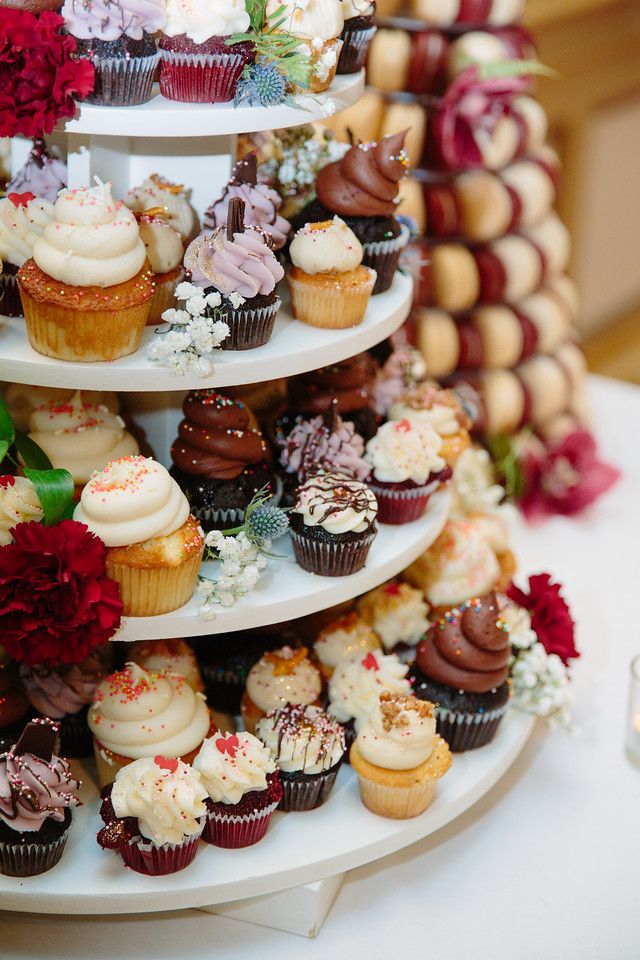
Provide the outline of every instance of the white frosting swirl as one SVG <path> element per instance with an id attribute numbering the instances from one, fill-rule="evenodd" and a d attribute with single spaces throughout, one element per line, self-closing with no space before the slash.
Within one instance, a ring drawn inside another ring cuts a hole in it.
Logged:
<path id="1" fill-rule="evenodd" d="M 125 195 L 124 202 L 128 208 L 137 213 L 157 207 L 161 207 L 167 215 L 167 221 L 180 235 L 184 244 L 193 239 L 199 228 L 197 215 L 181 185 L 174 184 L 161 178 L 158 174 L 152 174 L 150 178 L 142 182 L 140 186 L 134 188 Z"/>
<path id="2" fill-rule="evenodd" d="M 312 275 L 333 271 L 341 273 L 355 270 L 362 263 L 363 251 L 361 243 L 345 222 L 336 216 L 332 221 L 307 224 L 296 233 L 290 245 L 289 254 L 293 264 L 307 274 Z"/>
<path id="3" fill-rule="evenodd" d="M 358 601 L 358 612 L 373 629 L 380 639 L 385 650 L 390 651 L 400 643 L 415 646 L 429 626 L 428 614 L 429 609 L 422 592 L 409 584 L 392 581 L 369 592 Z"/>
<path id="4" fill-rule="evenodd" d="M 204 687 L 194 651 L 184 640 L 178 639 L 138 641 L 130 647 L 130 661 L 150 672 L 177 674 L 183 676 L 187 683 L 197 692 L 202 692 Z"/>
<path id="5" fill-rule="evenodd" d="M 389 419 L 394 420 L 406 419 L 416 423 L 426 423 L 432 426 L 441 437 L 453 436 L 460 432 L 460 424 L 453 407 L 436 403 L 429 407 L 419 409 L 409 404 L 408 405 L 402 397 L 392 405 L 388 414 Z"/>
<path id="6" fill-rule="evenodd" d="M 184 34 L 196 44 L 201 44 L 213 37 L 225 37 L 235 33 L 245 33 L 251 24 L 244 0 L 173 0 L 165 0 L 167 21 L 164 31 L 170 37 Z"/>
<path id="7" fill-rule="evenodd" d="M 363 758 L 374 765 L 391 770 L 411 770 L 423 764 L 431 755 L 436 731 L 436 723 L 432 704 L 410 697 L 381 698 L 359 731 L 357 738 L 358 750 Z"/>
<path id="8" fill-rule="evenodd" d="M 162 766 L 163 757 L 159 756 L 155 759 L 146 757 L 119 769 L 112 787 L 111 800 L 115 814 L 118 818 L 136 817 L 141 834 L 158 846 L 168 843 L 181 844 L 186 840 L 200 835 L 204 825 L 206 791 L 197 770 L 178 760 L 176 770 Z"/>
<path id="9" fill-rule="evenodd" d="M 377 704 L 380 694 L 386 692 L 409 694 L 411 690 L 410 682 L 406 677 L 408 665 L 401 662 L 395 654 L 382 655 L 370 652 L 365 658 L 337 665 L 329 685 L 329 704 L 328 711 L 344 724 L 354 718 L 357 731 Z"/>
<path id="10" fill-rule="evenodd" d="M 345 20 L 363 16 L 370 16 L 374 14 L 375 10 L 375 4 L 369 0 L 341 0 L 342 4 L 343 16 Z"/>
<path id="11" fill-rule="evenodd" d="M 310 478 L 298 489 L 296 503 L 292 511 L 301 515 L 306 526 L 320 526 L 328 532 L 337 535 L 349 532 L 363 532 L 372 527 L 377 515 L 377 502 L 374 494 L 366 484 L 337 474 L 321 473 Z"/>
<path id="12" fill-rule="evenodd" d="M 322 631 L 318 636 L 313 646 L 314 652 L 318 660 L 327 667 L 334 668 L 340 663 L 360 659 L 368 652 L 380 649 L 380 644 L 375 632 L 364 620 L 355 614 L 351 613 L 340 618 Z"/>
<path id="13" fill-rule="evenodd" d="M 34 245 L 54 216 L 54 205 L 47 200 L 35 198 L 17 206 L 8 198 L 0 199 L 0 260 L 21 267 L 26 260 L 31 257 Z"/>
<path id="14" fill-rule="evenodd" d="M 25 432 L 29 430 L 29 421 L 32 410 L 36 407 L 52 401 L 62 402 L 71 399 L 76 391 L 72 389 L 36 386 L 25 384 L 8 384 L 4 399 L 17 428 Z M 84 401 L 88 403 L 105 405 L 112 413 L 117 413 L 119 409 L 119 402 L 116 394 L 108 391 L 82 391 Z"/>
<path id="15" fill-rule="evenodd" d="M 344 731 L 338 723 L 319 707 L 293 705 L 283 710 L 277 711 L 260 720 L 257 725 L 257 733 L 274 758 L 279 769 L 286 773 L 300 771 L 310 775 L 328 770 L 340 761 L 345 751 Z"/>
<path id="16" fill-rule="evenodd" d="M 442 444 L 441 437 L 430 424 L 403 419 L 390 421 L 382 425 L 375 436 L 368 442 L 365 457 L 372 465 L 374 478 L 382 482 L 404 482 L 409 480 L 418 485 L 426 483 L 430 474 L 442 471 L 447 463 L 438 455 Z"/>
<path id="17" fill-rule="evenodd" d="M 167 222 L 157 219 L 143 219 L 139 223 L 139 229 L 140 237 L 145 247 L 147 257 L 154 273 L 161 274 L 171 271 L 181 264 L 184 252 L 182 241 L 179 233 Z"/>
<path id="18" fill-rule="evenodd" d="M 276 766 L 266 746 L 256 737 L 249 733 L 243 732 L 228 736 L 223 733 L 219 733 L 205 740 L 193 763 L 193 767 L 198 770 L 211 801 L 237 805 L 246 793 L 268 789 L 267 775 L 275 771 Z"/>
<path id="19" fill-rule="evenodd" d="M 96 187 L 61 191 L 54 207 L 54 218 L 45 228 L 44 235 L 37 239 L 33 248 L 33 258 L 40 269 L 46 274 L 61 282 L 74 286 L 110 287 L 131 280 L 142 268 L 145 261 L 145 247 L 139 235 L 138 225 L 131 211 L 122 202 L 113 200 L 110 184 L 100 184 Z"/>
<path id="20" fill-rule="evenodd" d="M 111 460 L 139 454 L 138 442 L 124 429 L 124 421 L 116 414 L 110 412 L 104 405 L 85 403 L 79 390 L 68 403 L 59 403 L 52 401 L 34 409 L 30 417 L 30 438 L 44 450 L 54 467 L 67 469 L 71 474 L 76 485 L 86 483 L 94 470 L 103 470 Z"/>
<path id="21" fill-rule="evenodd" d="M 504 497 L 504 488 L 495 482 L 495 472 L 490 455 L 484 448 L 470 446 L 462 452 L 455 465 L 453 475 L 453 487 L 454 499 L 453 514 L 462 516 L 472 513 L 492 513 Z"/>
<path id="22" fill-rule="evenodd" d="M 170 757 L 186 756 L 200 745 L 209 731 L 210 717 L 203 695 L 194 692 L 182 676 L 175 674 L 157 674 L 148 672 L 129 662 L 124 670 L 110 675 L 97 687 L 88 716 L 88 725 L 95 737 L 106 749 L 129 758 L 137 759 L 161 754 Z"/>
<path id="23" fill-rule="evenodd" d="M 284 6 L 284 22 L 281 28 L 291 34 L 308 39 L 325 41 L 339 37 L 344 25 L 344 17 L 342 3 L 338 0 L 267 0 L 266 11 L 268 17 Z"/>
<path id="24" fill-rule="evenodd" d="M 321 679 L 318 670 L 306 657 L 306 649 L 295 650 L 289 647 L 284 648 L 264 655 L 250 670 L 246 682 L 246 692 L 255 705 L 261 710 L 266 713 L 290 703 L 308 705 L 317 700 L 321 691 Z"/>
<path id="25" fill-rule="evenodd" d="M 74 512 L 74 519 L 87 525 L 92 532 L 101 538 L 107 547 L 125 546 L 172 534 L 184 524 L 189 516 L 189 504 L 184 494 L 165 468 L 151 458 L 132 456 L 113 461 L 103 471 L 94 473 L 82 492 L 81 500 Z"/>
<path id="26" fill-rule="evenodd" d="M 18 524 L 33 521 L 40 521 L 44 515 L 33 484 L 30 480 L 22 477 L 15 477 L 0 484 L 0 547 L 12 543 L 13 539 L 9 531 Z"/>

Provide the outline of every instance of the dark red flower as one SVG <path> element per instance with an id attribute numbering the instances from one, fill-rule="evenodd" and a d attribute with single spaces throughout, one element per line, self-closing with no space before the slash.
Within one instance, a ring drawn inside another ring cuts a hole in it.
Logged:
<path id="1" fill-rule="evenodd" d="M 548 654 L 557 654 L 565 665 L 571 660 L 580 656 L 575 644 L 575 625 L 568 606 L 561 593 L 560 585 L 552 582 L 549 574 L 543 573 L 529 577 L 529 593 L 525 592 L 512 583 L 507 591 L 509 598 L 519 605 L 527 609 L 530 615 L 532 628 Z"/>
<path id="2" fill-rule="evenodd" d="M 0 547 L 0 636 L 7 653 L 17 661 L 31 665 L 42 664 L 57 665 L 81 662 L 97 647 L 114 635 L 120 623 L 122 611 L 118 584 L 105 575 L 105 547 L 101 540 L 90 533 L 86 525 L 70 520 L 65 520 L 48 528 L 36 522 L 20 524 L 13 529 L 14 543 Z"/>
<path id="3" fill-rule="evenodd" d="M 0 136 L 12 137 L 18 135 L 36 138 L 51 132 L 58 120 L 72 117 L 77 109 L 73 97 L 83 98 L 94 89 L 95 74 L 94 67 L 87 59 L 71 59 L 77 48 L 76 38 L 62 34 L 63 19 L 59 14 L 48 11 L 37 15 L 18 10 L 3 8 L 0 18 Z"/>
<path id="4" fill-rule="evenodd" d="M 534 454 L 525 456 L 521 463 L 524 481 L 524 491 L 519 504 L 527 519 L 534 520 L 557 514 L 569 516 L 578 514 L 614 485 L 621 475 L 616 468 L 599 460 L 594 437 L 585 430 L 576 430 L 558 442 L 547 445 Z"/>

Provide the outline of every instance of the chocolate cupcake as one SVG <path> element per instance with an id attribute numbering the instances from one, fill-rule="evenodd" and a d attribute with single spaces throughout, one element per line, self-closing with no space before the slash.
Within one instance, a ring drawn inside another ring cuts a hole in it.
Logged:
<path id="1" fill-rule="evenodd" d="M 344 26 L 341 36 L 343 43 L 337 69 L 337 74 L 351 74 L 358 73 L 365 65 L 369 48 L 376 31 L 374 19 L 376 4 L 373 0 L 342 0 L 344 20 Z"/>
<path id="2" fill-rule="evenodd" d="M 296 560 L 303 569 L 322 576 L 346 576 L 356 572 L 364 567 L 372 543 L 377 533 L 376 518 L 378 509 L 375 496 L 365 483 L 334 473 L 322 473 L 309 478 L 297 491 L 295 504 L 291 514 L 291 536 Z"/>
<path id="3" fill-rule="evenodd" d="M 342 159 L 326 166 L 318 174 L 316 188 L 319 205 L 311 217 L 305 209 L 306 220 L 327 220 L 326 213 L 322 216 L 322 208 L 341 217 L 353 231 L 364 247 L 363 264 L 375 270 L 377 275 L 373 295 L 387 291 L 392 283 L 402 249 L 409 241 L 409 231 L 394 216 L 399 200 L 399 183 L 407 173 L 408 159 L 404 146 L 406 131 L 385 138 L 378 143 L 360 143 L 351 147 Z"/>
<path id="4" fill-rule="evenodd" d="M 495 593 L 491 592 L 482 597 L 473 599 L 450 611 L 430 628 L 425 638 L 420 642 L 412 672 L 415 696 L 435 703 L 438 733 L 446 740 L 452 751 L 459 752 L 484 746 L 492 740 L 506 711 L 509 698 L 508 676 L 509 672 L 510 643 L 506 625 L 501 617 Z"/>
<path id="5" fill-rule="evenodd" d="M 267 462 L 267 447 L 259 431 L 250 426 L 250 412 L 244 403 L 223 396 L 212 389 L 189 392 L 182 407 L 185 418 L 179 425 L 179 434 L 171 449 L 173 463 L 172 474 L 184 491 L 190 503 L 191 511 L 206 531 L 232 527 L 241 523 L 246 508 L 255 494 L 264 487 L 271 484 L 272 478 Z"/>
<path id="6" fill-rule="evenodd" d="M 46 872 L 58 862 L 63 853 L 72 817 L 71 809 L 81 804 L 77 794 L 81 783 L 71 776 L 68 762 L 53 754 L 59 726 L 51 720 L 35 720 L 27 724 L 17 743 L 0 756 L 0 873 L 11 876 L 28 877 Z"/>
<path id="7" fill-rule="evenodd" d="M 124 106 L 144 103 L 151 99 L 153 80 L 160 59 L 153 34 L 165 25 L 166 20 L 163 0 L 112 0 L 107 4 L 99 0 L 65 0 L 62 12 L 67 30 L 77 41 L 77 56 L 89 59 L 95 69 L 95 85 L 92 93 L 85 98 L 86 102 L 103 105 Z"/>

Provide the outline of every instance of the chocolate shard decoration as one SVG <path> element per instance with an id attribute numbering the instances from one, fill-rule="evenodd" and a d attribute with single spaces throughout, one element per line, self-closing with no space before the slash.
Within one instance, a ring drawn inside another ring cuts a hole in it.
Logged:
<path id="1" fill-rule="evenodd" d="M 26 725 L 13 751 L 17 755 L 30 754 L 42 760 L 46 763 L 50 763 L 54 751 L 59 725 L 50 720 L 32 720 Z"/>
<path id="2" fill-rule="evenodd" d="M 236 233 L 242 233 L 244 230 L 244 217 L 245 205 L 244 201 L 239 198 L 232 198 L 229 203 L 228 209 L 227 226 L 227 239 L 232 241 Z"/>
<path id="3" fill-rule="evenodd" d="M 337 398 L 334 397 L 328 407 L 323 417 L 323 424 L 329 433 L 333 433 L 336 431 L 338 424 L 338 403 Z"/>
<path id="4" fill-rule="evenodd" d="M 257 183 L 257 153 L 253 151 L 235 165 L 231 181 L 233 185 L 247 184 L 254 187 Z"/>

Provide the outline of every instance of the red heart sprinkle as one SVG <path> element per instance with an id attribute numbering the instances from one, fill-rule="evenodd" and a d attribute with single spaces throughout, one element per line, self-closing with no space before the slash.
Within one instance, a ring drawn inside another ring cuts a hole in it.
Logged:
<path id="1" fill-rule="evenodd" d="M 231 758 L 235 758 L 236 753 L 239 746 L 239 737 L 235 734 L 233 734 L 226 739 L 222 737 L 215 740 L 216 749 L 222 754 L 228 753 Z"/>
<path id="2" fill-rule="evenodd" d="M 174 758 L 166 758 L 161 755 L 156 755 L 154 758 L 154 762 L 160 769 L 167 770 L 171 773 L 175 773 L 178 768 L 178 760 Z"/>
<path id="3" fill-rule="evenodd" d="M 377 671 L 379 668 L 379 664 L 376 658 L 372 652 L 369 652 L 366 657 L 362 660 L 362 664 L 365 669 L 369 670 L 373 670 Z"/>
<path id="4" fill-rule="evenodd" d="M 412 430 L 412 426 L 410 422 L 406 417 L 395 424 L 395 430 L 398 432 L 409 432 Z"/>
<path id="5" fill-rule="evenodd" d="M 26 206 L 28 202 L 35 199 L 35 195 L 30 192 L 18 193 L 12 192 L 7 195 L 9 200 L 13 203 L 15 207 Z"/>
<path id="6" fill-rule="evenodd" d="M 4 475 L 0 477 L 0 488 L 7 488 L 10 486 L 14 486 L 15 482 L 15 477 L 11 475 Z"/>

